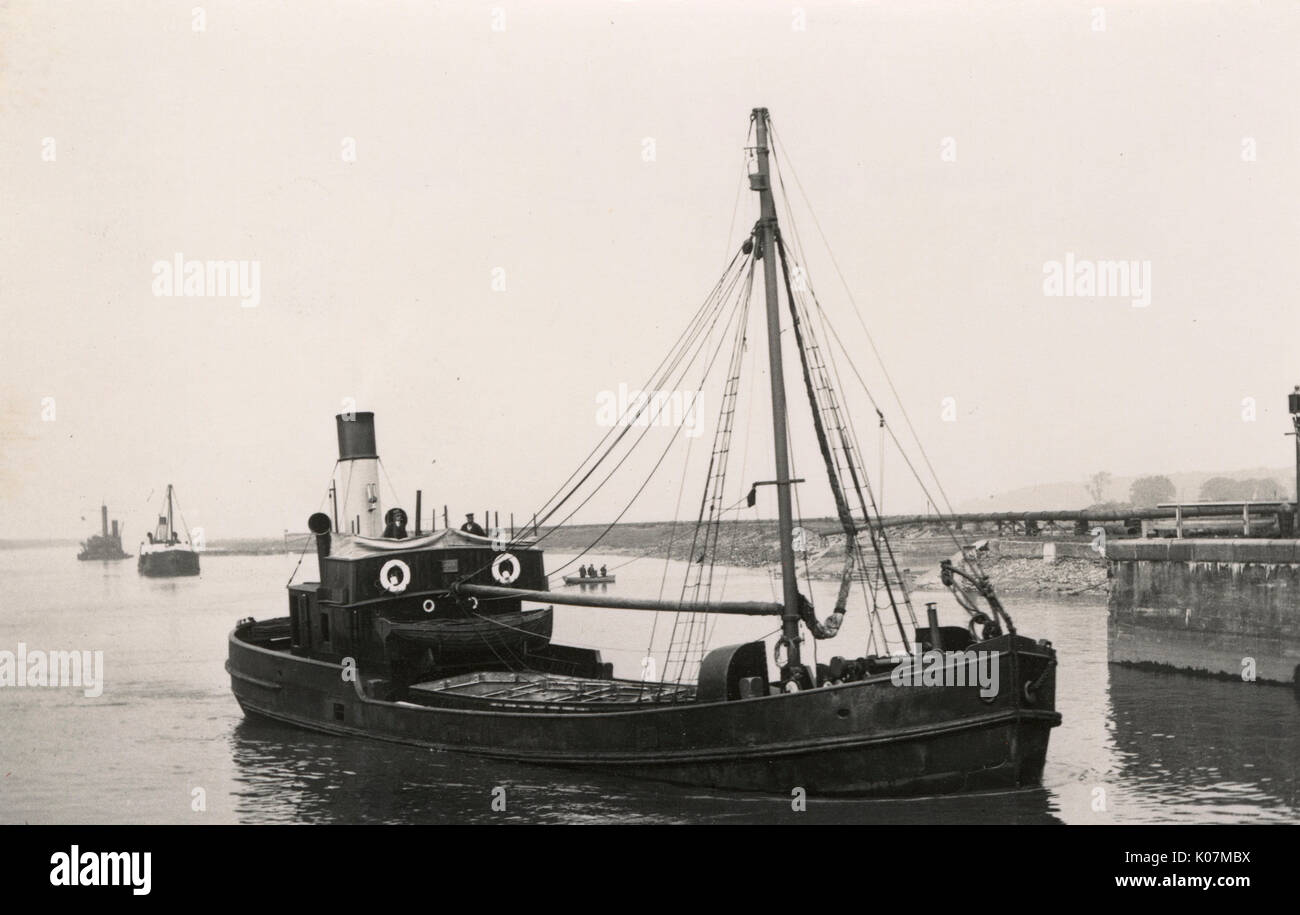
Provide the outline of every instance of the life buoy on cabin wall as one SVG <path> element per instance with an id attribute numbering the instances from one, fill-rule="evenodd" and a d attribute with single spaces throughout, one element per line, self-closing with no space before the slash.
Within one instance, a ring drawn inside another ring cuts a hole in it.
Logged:
<path id="1" fill-rule="evenodd" d="M 398 594 L 404 592 L 411 581 L 411 573 L 408 565 L 400 559 L 391 559 L 382 566 L 380 573 L 380 583 L 384 589 L 391 593 Z"/>
<path id="2" fill-rule="evenodd" d="M 497 555 L 492 564 L 492 575 L 497 582 L 504 585 L 509 585 L 518 579 L 521 569 L 518 559 L 509 552 Z"/>

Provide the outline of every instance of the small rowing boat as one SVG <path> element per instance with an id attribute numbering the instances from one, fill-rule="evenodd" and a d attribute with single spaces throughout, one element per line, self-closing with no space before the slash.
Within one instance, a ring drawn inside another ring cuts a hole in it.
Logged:
<path id="1" fill-rule="evenodd" d="M 563 579 L 566 585 L 581 585 L 610 584 L 615 582 L 616 576 L 612 575 L 596 576 L 574 576 L 564 576 Z"/>

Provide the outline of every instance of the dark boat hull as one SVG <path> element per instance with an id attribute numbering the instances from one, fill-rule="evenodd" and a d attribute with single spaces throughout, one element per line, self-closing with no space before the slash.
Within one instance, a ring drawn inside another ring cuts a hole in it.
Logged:
<path id="1" fill-rule="evenodd" d="M 886 676 L 819 689 L 733 701 L 671 703 L 597 710 L 447 708 L 388 701 L 369 695 L 378 684 L 343 680 L 341 665 L 304 658 L 243 640 L 237 628 L 230 636 L 228 665 L 233 691 L 244 712 L 322 732 L 380 739 L 519 762 L 602 770 L 619 775 L 712 788 L 789 795 L 796 787 L 821 796 L 903 796 L 1030 787 L 1040 783 L 1051 728 L 1061 721 L 1054 709 L 1054 658 L 1026 638 L 1005 637 L 980 647 L 1017 638 L 1014 651 L 999 656 L 1001 690 L 990 702 L 981 699 L 976 688 L 895 687 Z"/>
<path id="2" fill-rule="evenodd" d="M 149 553 L 141 553 L 138 558 L 138 573 L 150 577 L 172 577 L 200 575 L 199 557 L 197 552 L 181 550 L 167 550 Z"/>

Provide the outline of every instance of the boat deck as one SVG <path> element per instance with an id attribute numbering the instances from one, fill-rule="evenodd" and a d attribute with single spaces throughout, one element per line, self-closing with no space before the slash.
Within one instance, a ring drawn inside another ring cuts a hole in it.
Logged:
<path id="1" fill-rule="evenodd" d="M 439 699 L 452 696 L 499 702 L 554 703 L 585 705 L 619 703 L 690 701 L 695 698 L 695 684 L 643 683 L 638 681 L 593 679 L 544 673 L 499 671 L 495 672 L 479 672 L 415 684 L 408 688 L 413 698 Z"/>

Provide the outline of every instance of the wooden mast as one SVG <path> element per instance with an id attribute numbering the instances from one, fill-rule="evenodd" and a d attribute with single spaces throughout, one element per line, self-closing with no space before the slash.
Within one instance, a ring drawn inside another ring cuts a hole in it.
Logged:
<path id="1" fill-rule="evenodd" d="M 758 227 L 759 252 L 764 260 L 765 298 L 768 336 L 769 368 L 773 422 L 776 480 L 783 593 L 782 633 L 789 649 L 788 663 L 791 668 L 800 666 L 799 596 L 793 542 L 793 519 L 787 433 L 787 412 L 781 348 L 775 237 L 777 218 L 770 180 L 768 138 L 768 112 L 766 108 L 755 108 L 752 113 L 756 128 L 756 148 L 757 172 L 750 176 L 751 189 L 760 194 L 761 211 Z"/>

